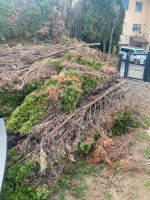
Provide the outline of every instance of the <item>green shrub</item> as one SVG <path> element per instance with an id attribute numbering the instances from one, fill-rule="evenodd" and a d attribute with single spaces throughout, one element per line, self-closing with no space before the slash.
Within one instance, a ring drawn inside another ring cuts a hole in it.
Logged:
<path id="1" fill-rule="evenodd" d="M 35 91 L 31 93 L 28 95 L 27 96 L 22 104 L 14 110 L 14 111 L 8 119 L 7 122 L 7 129 L 14 132 L 20 132 L 20 134 L 25 134 L 29 132 L 34 125 L 38 123 L 41 117 L 46 115 L 47 113 L 46 107 L 45 106 L 46 98 L 46 94 L 43 92 L 39 90 L 35 90 Z"/>
<path id="2" fill-rule="evenodd" d="M 11 199 L 18 200 L 31 200 L 29 199 L 36 200 L 48 200 L 49 191 L 45 188 L 38 188 L 36 189 L 34 185 L 30 179 L 32 177 L 36 167 L 36 165 L 35 161 L 31 160 L 27 160 L 29 161 L 19 161 L 14 164 L 8 168 L 6 175 L 5 181 L 4 183 L 3 192 L 2 196 L 3 200 L 13 200 Z"/>
<path id="3" fill-rule="evenodd" d="M 1 89 L 0 92 L 0 104 L 1 108 L 0 113 L 0 117 L 9 117 L 15 108 L 20 105 L 28 94 L 29 94 L 36 89 L 40 87 L 41 83 L 32 82 L 28 84 L 22 89 L 22 90 L 10 92 L 4 89 Z"/>
<path id="4" fill-rule="evenodd" d="M 97 70 L 100 70 L 102 68 L 102 64 L 98 61 L 95 59 L 88 57 L 82 56 L 81 58 L 80 56 L 79 63 L 81 64 L 89 66 Z"/>
<path id="5" fill-rule="evenodd" d="M 102 64 L 100 62 L 93 58 L 84 56 L 80 56 L 72 54 L 66 54 L 64 58 L 64 60 L 67 60 L 73 62 L 78 62 L 78 63 L 83 65 L 88 66 L 94 69 L 99 70 L 102 68 Z"/>
<path id="6" fill-rule="evenodd" d="M 43 22 L 47 21 L 50 12 L 52 7 L 53 2 L 48 0 L 40 1 L 39 0 L 35 1 L 31 1 L 13 0 L 0 0 L 0 41 L 4 41 L 14 39 L 19 39 L 21 38 L 30 39 L 34 36 L 35 37 L 36 36 L 37 37 L 36 31 L 40 29 L 43 24 Z M 16 15 L 16 11 L 18 15 L 18 17 L 16 17 Z M 14 20 L 15 16 L 17 20 Z"/>
<path id="7" fill-rule="evenodd" d="M 64 60 L 72 61 L 73 62 L 77 62 L 79 58 L 80 57 L 74 54 L 67 54 L 64 56 Z"/>
<path id="8" fill-rule="evenodd" d="M 40 87 L 41 84 L 40 83 L 32 82 L 28 84 L 20 91 L 16 91 L 18 90 L 11 92 L 7 91 L 3 89 L 0 90 L 0 105 L 4 105 L 12 107 L 16 107 L 16 106 L 20 105 L 27 95 L 36 89 Z"/>
<path id="9" fill-rule="evenodd" d="M 73 111 L 74 111 L 75 108 L 80 96 L 80 92 L 77 87 L 76 87 L 73 85 L 69 85 L 64 92 L 62 98 L 62 109 L 64 112 L 68 112 L 69 113 Z"/>
<path id="10" fill-rule="evenodd" d="M 82 144 L 81 142 L 78 148 L 78 152 L 83 155 L 85 155 L 89 153 L 90 152 L 92 148 L 92 144 L 90 144 L 82 142 Z"/>
<path id="11" fill-rule="evenodd" d="M 96 78 L 88 76 L 82 76 L 82 88 L 81 88 L 83 92 L 83 96 L 87 96 L 95 89 L 98 82 L 98 80 Z"/>
<path id="12" fill-rule="evenodd" d="M 133 119 L 132 112 L 129 108 L 125 108 L 125 109 L 121 111 L 117 114 L 117 118 L 112 128 L 112 135 L 121 135 L 127 132 L 129 128 L 130 127 L 134 127 L 135 125 L 135 123 Z"/>
<path id="13" fill-rule="evenodd" d="M 8 108 L 1 108 L 0 113 L 0 118 L 10 117 L 8 116 L 10 116 L 14 109 L 12 108 L 6 107 Z"/>

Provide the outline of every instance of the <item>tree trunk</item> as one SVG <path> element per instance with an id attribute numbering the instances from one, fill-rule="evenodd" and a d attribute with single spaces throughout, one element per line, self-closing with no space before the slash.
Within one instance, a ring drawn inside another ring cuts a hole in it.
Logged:
<path id="1" fill-rule="evenodd" d="M 115 26 L 115 19 L 113 22 L 111 33 L 109 42 L 109 46 L 108 55 L 110 55 L 112 47 L 112 43 L 113 37 Z"/>
<path id="2" fill-rule="evenodd" d="M 103 53 L 106 53 L 106 40 L 104 38 L 103 43 Z"/>

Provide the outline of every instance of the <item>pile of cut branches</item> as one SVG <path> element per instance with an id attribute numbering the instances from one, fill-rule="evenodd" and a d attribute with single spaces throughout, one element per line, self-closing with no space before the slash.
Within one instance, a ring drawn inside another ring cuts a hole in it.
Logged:
<path id="1" fill-rule="evenodd" d="M 79 155 L 78 151 L 80 144 L 90 138 L 98 137 L 100 141 L 110 132 L 116 118 L 115 118 L 118 112 L 127 106 L 124 97 L 124 91 L 121 87 L 126 83 L 122 82 L 119 82 L 117 78 L 110 83 L 108 88 L 100 92 L 98 87 L 91 96 L 82 102 L 76 110 L 72 113 L 68 114 L 60 112 L 56 112 L 48 114 L 42 121 L 42 122 L 32 128 L 32 129 L 25 140 L 21 141 L 16 148 L 20 153 L 19 159 L 23 159 L 24 160 L 33 158 L 38 162 L 39 168 L 39 178 L 41 173 L 46 175 L 45 179 L 40 180 L 40 177 L 38 180 L 44 182 L 48 185 L 54 184 L 61 176 L 67 167 L 73 164 Z M 114 156 L 107 157 L 105 149 L 98 149 L 100 161 L 98 162 L 106 162 L 110 164 L 117 159 L 120 155 L 114 160 Z M 112 152 L 117 152 L 118 149 L 114 148 Z M 126 150 L 126 146 L 122 147 L 122 151 Z M 103 147 L 103 143 L 101 143 L 100 147 Z M 49 171 L 49 165 L 51 169 Z M 91 161 L 94 163 L 96 161 Z"/>
<path id="2" fill-rule="evenodd" d="M 53 185 L 59 179 L 66 169 L 74 163 L 79 157 L 84 156 L 88 163 L 106 162 L 110 164 L 122 157 L 124 158 L 126 153 L 126 149 L 129 144 L 129 141 L 121 149 L 120 154 L 115 154 L 120 143 L 114 142 L 108 136 L 110 134 L 117 119 L 116 115 L 127 107 L 125 96 L 126 92 L 126 84 L 120 80 L 115 67 L 116 58 L 107 58 L 98 51 L 94 50 L 82 45 L 78 45 L 67 51 L 61 50 L 60 53 L 52 53 L 40 58 L 45 58 L 34 62 L 26 68 L 14 70 L 15 76 L 10 79 L 7 75 L 0 88 L 0 99 L 1 109 L 8 108 L 11 110 L 6 119 L 7 129 L 11 134 L 17 134 L 18 142 L 15 142 L 15 146 L 12 145 L 14 151 L 20 153 L 12 155 L 8 162 L 8 170 L 15 166 L 19 162 L 23 163 L 29 160 L 34 160 L 36 163 L 33 182 L 36 187 Z M 4 96 L 12 101 L 1 101 Z"/>

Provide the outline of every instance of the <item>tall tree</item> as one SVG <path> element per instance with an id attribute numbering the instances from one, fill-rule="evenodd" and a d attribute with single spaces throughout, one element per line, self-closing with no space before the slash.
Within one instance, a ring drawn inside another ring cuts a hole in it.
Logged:
<path id="1" fill-rule="evenodd" d="M 81 33 L 80 38 L 88 42 L 101 42 L 103 47 L 103 51 L 107 51 L 106 50 L 107 47 L 109 54 L 112 48 L 112 45 L 117 45 L 122 29 L 124 18 L 124 9 L 122 0 L 79 0 L 77 4 L 84 8 L 84 12 L 81 12 L 82 14 L 83 31 L 79 33 Z M 115 43 L 114 41 L 114 37 L 116 41 Z"/>

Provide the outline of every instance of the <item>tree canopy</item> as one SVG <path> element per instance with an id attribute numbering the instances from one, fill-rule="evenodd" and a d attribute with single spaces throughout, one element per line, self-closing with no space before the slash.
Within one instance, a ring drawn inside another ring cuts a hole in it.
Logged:
<path id="1" fill-rule="evenodd" d="M 124 18 L 124 8 L 122 0 L 80 0 L 76 1 L 72 0 L 63 0 L 65 1 L 57 0 L 0 0 L 0 41 L 6 41 L 11 39 L 34 38 L 38 37 L 42 39 L 49 38 L 55 40 L 59 39 L 62 35 L 73 37 L 83 40 L 87 42 L 101 42 L 103 47 L 103 51 L 110 50 L 113 45 L 117 45 L 122 29 Z"/>

